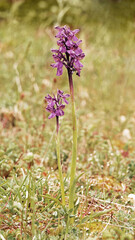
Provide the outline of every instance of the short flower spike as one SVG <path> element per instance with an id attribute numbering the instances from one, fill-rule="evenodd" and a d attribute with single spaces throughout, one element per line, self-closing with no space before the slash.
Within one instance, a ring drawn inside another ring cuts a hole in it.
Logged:
<path id="1" fill-rule="evenodd" d="M 67 105 L 68 103 L 69 102 L 65 99 L 67 98 L 71 95 L 67 94 L 64 94 L 64 92 L 60 90 L 57 90 L 57 97 L 55 97 L 55 95 L 52 97 L 48 94 L 45 98 L 48 104 L 46 108 L 47 111 L 51 113 L 48 118 L 50 119 L 55 117 L 58 116 L 56 117 L 62 116 L 64 115 L 64 111 L 63 110 L 65 107 L 65 105 L 61 103 L 64 101 Z"/>

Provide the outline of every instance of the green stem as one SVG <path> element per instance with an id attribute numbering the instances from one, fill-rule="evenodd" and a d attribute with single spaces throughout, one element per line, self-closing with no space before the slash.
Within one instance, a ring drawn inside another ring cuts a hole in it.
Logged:
<path id="1" fill-rule="evenodd" d="M 76 121 L 75 108 L 75 104 L 72 100 L 72 116 L 73 132 L 73 137 L 72 154 L 71 169 L 70 178 L 70 182 L 69 199 L 69 209 L 73 209 L 74 207 L 74 202 L 75 186 L 74 182 L 75 180 L 76 166 L 77 150 L 77 126 Z"/>
<path id="2" fill-rule="evenodd" d="M 35 194 L 35 180 L 32 172 L 30 172 L 30 179 L 31 193 L 31 202 L 32 216 L 32 240 L 34 238 L 35 234 L 35 211 L 36 213 L 35 208 L 35 198 L 34 200 Z"/>
<path id="3" fill-rule="evenodd" d="M 60 141 L 59 126 L 59 120 L 58 116 L 56 116 L 57 130 L 57 147 L 56 145 L 57 151 L 57 155 L 58 167 L 60 182 L 61 191 L 62 199 L 62 205 L 65 206 L 65 200 L 64 185 L 62 173 L 62 169 L 60 159 Z"/>
<path id="4" fill-rule="evenodd" d="M 73 83 L 72 76 L 72 72 L 68 71 L 69 80 L 70 90 L 71 97 L 72 111 L 72 118 L 73 134 L 73 138 L 72 153 L 71 170 L 70 177 L 70 181 L 69 198 L 69 209 L 73 209 L 74 211 L 74 203 L 75 187 L 75 181 L 76 167 L 77 151 L 77 124 L 75 110 L 74 94 Z M 73 224 L 74 220 L 72 217 L 72 222 Z"/>

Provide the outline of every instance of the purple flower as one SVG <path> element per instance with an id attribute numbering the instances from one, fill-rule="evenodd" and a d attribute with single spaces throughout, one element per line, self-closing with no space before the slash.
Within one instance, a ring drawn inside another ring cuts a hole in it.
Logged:
<path id="1" fill-rule="evenodd" d="M 60 90 L 57 90 L 57 97 L 55 97 L 54 93 L 52 98 L 49 94 L 45 97 L 45 98 L 48 104 L 46 108 L 47 111 L 51 113 L 48 118 L 50 119 L 56 117 L 56 116 L 60 117 L 58 116 L 62 116 L 64 115 L 64 111 L 63 110 L 65 107 L 65 105 L 61 103 L 64 101 L 67 105 L 68 103 L 69 102 L 65 99 L 67 98 L 71 95 L 67 94 L 64 94 L 64 92 Z"/>
<path id="2" fill-rule="evenodd" d="M 71 96 L 68 94 L 63 94 L 64 92 L 60 90 L 57 90 L 57 99 L 61 99 L 60 98 L 67 104 L 68 104 L 68 101 L 65 99 Z"/>
<path id="3" fill-rule="evenodd" d="M 82 41 L 78 39 L 75 35 L 79 32 L 79 29 L 71 30 L 67 26 L 61 27 L 60 28 L 59 26 L 55 28 L 58 32 L 56 36 L 54 37 L 58 38 L 57 44 L 59 47 L 59 49 L 52 49 L 51 51 L 53 52 L 53 56 L 55 63 L 50 65 L 54 68 L 57 68 L 57 76 L 58 76 L 62 75 L 63 71 L 63 65 L 72 73 L 75 71 L 78 76 L 80 76 L 80 73 L 83 66 L 80 62 L 85 56 L 85 55 L 79 47 L 79 46 Z"/>

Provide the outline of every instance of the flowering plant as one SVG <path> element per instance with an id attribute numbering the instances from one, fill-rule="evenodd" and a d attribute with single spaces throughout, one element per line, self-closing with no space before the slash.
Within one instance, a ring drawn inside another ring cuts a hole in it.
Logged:
<path id="1" fill-rule="evenodd" d="M 45 98 L 48 104 L 46 108 L 47 111 L 51 113 L 48 118 L 50 119 L 56 117 L 56 123 L 57 141 L 57 154 L 58 166 L 61 189 L 62 199 L 62 204 L 65 205 L 65 199 L 64 186 L 62 173 L 62 169 L 60 159 L 60 142 L 59 125 L 59 117 L 64 115 L 64 111 L 62 110 L 66 107 L 65 106 L 63 103 L 64 100 L 64 103 L 68 104 L 68 101 L 65 99 L 67 98 L 71 95 L 67 94 L 64 94 L 64 92 L 60 90 L 57 90 L 57 95 L 56 97 L 53 93 L 53 97 L 52 97 L 48 94 Z"/>
<path id="2" fill-rule="evenodd" d="M 70 177 L 69 200 L 69 208 L 70 212 L 74 214 L 74 206 L 75 184 L 76 163 L 77 155 L 77 124 L 75 110 L 74 92 L 73 81 L 72 76 L 75 71 L 76 75 L 80 76 L 81 71 L 83 66 L 81 62 L 79 61 L 82 60 L 85 56 L 85 54 L 84 54 L 79 46 L 82 41 L 77 38 L 76 35 L 79 31 L 79 29 L 71 30 L 68 26 L 60 27 L 59 26 L 55 28 L 58 32 L 56 36 L 54 37 L 58 38 L 57 44 L 59 48 L 57 49 L 52 49 L 53 57 L 55 63 L 51 64 L 52 68 L 57 68 L 57 76 L 58 76 L 62 75 L 63 71 L 63 66 L 65 66 L 67 70 L 69 82 L 71 100 L 72 112 L 72 116 L 73 138 L 72 153 L 71 168 Z M 62 110 L 66 107 L 63 103 L 64 100 L 64 103 L 68 104 L 67 100 L 65 99 L 70 96 L 67 94 L 64 95 L 62 91 L 58 90 L 57 93 L 57 97 L 51 97 L 50 95 L 46 96 L 46 99 L 48 103 L 46 110 L 51 113 L 49 117 L 49 118 L 53 118 L 56 117 L 57 127 L 57 135 L 59 132 L 59 116 L 63 116 L 64 115 L 64 111 Z M 65 204 L 64 186 L 63 183 L 62 177 L 61 178 L 60 176 L 61 186 L 61 191 L 63 194 L 62 198 L 63 200 L 63 204 Z M 57 145 L 58 163 L 60 166 L 60 160 L 59 145 Z M 60 170 L 59 172 L 61 176 L 62 176 L 62 171 Z M 74 219 L 73 217 L 71 221 L 73 223 Z M 58 141 L 59 143 L 59 137 L 58 139 L 57 137 Z M 59 169 L 61 168 L 58 165 Z"/>
<path id="3" fill-rule="evenodd" d="M 73 135 L 73 140 L 72 155 L 71 168 L 70 179 L 69 200 L 69 209 L 74 209 L 74 202 L 75 186 L 74 181 L 75 183 L 76 164 L 77 154 L 77 127 L 75 109 L 74 93 L 73 80 L 72 78 L 73 72 L 76 72 L 76 75 L 80 76 L 80 73 L 83 66 L 81 62 L 79 61 L 82 60 L 85 56 L 85 55 L 79 47 L 79 46 L 82 41 L 77 38 L 76 35 L 79 31 L 79 29 L 71 30 L 68 26 L 60 27 L 59 26 L 55 28 L 58 32 L 56 36 L 54 37 L 58 38 L 57 44 L 59 47 L 59 49 L 54 49 L 50 50 L 53 52 L 53 57 L 55 61 L 55 63 L 50 65 L 54 68 L 57 68 L 57 76 L 58 76 L 62 75 L 63 71 L 63 66 L 65 66 L 67 70 L 68 74 L 69 83 L 71 99 L 72 107 L 72 115 Z"/>

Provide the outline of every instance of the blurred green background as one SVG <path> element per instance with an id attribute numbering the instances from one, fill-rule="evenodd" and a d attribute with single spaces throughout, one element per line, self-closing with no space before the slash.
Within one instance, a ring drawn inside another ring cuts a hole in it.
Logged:
<path id="1" fill-rule="evenodd" d="M 41 22 L 45 24 L 45 26 L 49 26 L 57 23 L 60 24 L 68 24 L 72 26 L 76 26 L 76 25 L 80 26 L 86 24 L 87 26 L 92 23 L 97 24 L 102 24 L 111 30 L 115 30 L 120 28 L 125 29 L 131 21 L 134 21 L 135 15 L 135 1 L 133 0 L 73 0 L 75 1 L 69 0 L 11 0 L 0 0 L 0 9 L 1 21 L 12 15 L 16 16 L 20 20 L 24 19 L 28 22 L 35 21 Z"/>

